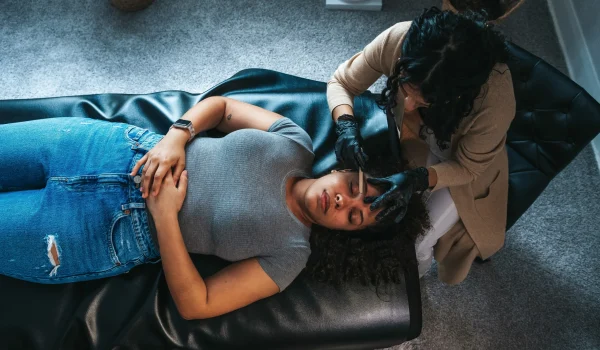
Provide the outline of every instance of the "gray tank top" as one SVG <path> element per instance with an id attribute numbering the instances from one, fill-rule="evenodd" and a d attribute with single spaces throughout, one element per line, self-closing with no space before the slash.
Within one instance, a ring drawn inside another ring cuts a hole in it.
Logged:
<path id="1" fill-rule="evenodd" d="M 255 257 L 264 270 L 283 291 L 304 268 L 310 254 L 309 234 L 311 229 L 303 225 L 288 209 L 285 199 L 285 184 L 289 177 L 310 177 L 313 160 L 312 143 L 307 133 L 287 118 L 282 118 L 274 122 L 267 132 L 254 129 L 244 129 L 233 132 L 221 138 L 211 138 L 201 133 L 186 146 L 186 167 L 189 179 L 186 198 L 178 216 L 183 239 L 188 251 L 192 253 L 215 255 L 229 261 L 237 261 Z M 156 243 L 156 230 L 151 222 L 151 231 Z"/>

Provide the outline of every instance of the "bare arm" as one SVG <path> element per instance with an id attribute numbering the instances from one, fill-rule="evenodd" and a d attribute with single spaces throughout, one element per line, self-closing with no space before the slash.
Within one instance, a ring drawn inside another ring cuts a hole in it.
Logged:
<path id="1" fill-rule="evenodd" d="M 335 122 L 337 122 L 337 120 L 341 115 L 345 114 L 354 115 L 353 109 L 352 106 L 345 104 L 341 105 L 339 105 L 334 108 L 332 112 L 332 117 Z"/>
<path id="2" fill-rule="evenodd" d="M 168 286 L 178 310 L 182 317 L 188 320 L 209 318 L 221 315 L 243 307 L 261 299 L 271 296 L 280 291 L 275 283 L 264 271 L 255 258 L 234 263 L 205 280 L 201 277 L 189 256 L 183 241 L 176 215 L 156 222 L 163 268 Z"/>
<path id="3" fill-rule="evenodd" d="M 412 22 L 401 22 L 389 28 L 381 33 L 370 43 L 366 45 L 362 51 L 357 53 L 338 67 L 329 81 L 327 87 L 327 94 L 328 104 L 332 113 L 332 117 L 337 123 L 337 118 L 343 114 L 349 114 L 353 115 L 353 101 L 355 97 L 369 88 L 377 79 L 383 75 L 390 76 L 394 67 L 396 61 L 400 56 L 401 43 Z"/>
<path id="4" fill-rule="evenodd" d="M 166 177 L 163 191 L 157 197 L 153 197 L 147 201 L 148 206 L 155 222 L 164 272 L 169 289 L 179 312 L 185 320 L 200 319 L 218 316 L 240 308 L 277 293 L 279 289 L 275 282 L 270 278 L 254 258 L 235 263 L 204 280 L 197 271 L 189 256 L 182 237 L 177 215 L 183 202 L 187 188 L 187 171 L 182 174 L 180 184 L 176 187 L 170 172 Z"/>
<path id="5" fill-rule="evenodd" d="M 283 117 L 278 114 L 250 104 L 225 97 L 217 96 L 206 98 L 194 106 L 183 115 L 181 119 L 189 120 L 193 123 L 194 128 L 197 133 L 215 128 L 220 131 L 227 133 L 246 128 L 252 128 L 267 131 L 276 120 Z M 180 140 L 184 145 L 189 137 L 188 131 L 179 129 L 171 129 L 170 133 L 175 130 L 182 131 Z"/>
<path id="6" fill-rule="evenodd" d="M 227 133 L 244 128 L 253 128 L 266 131 L 278 119 L 283 118 L 279 114 L 239 101 L 225 97 L 215 96 L 201 101 L 185 113 L 181 118 L 192 121 L 196 133 L 215 128 Z M 153 196 L 158 195 L 166 173 L 175 167 L 174 176 L 176 182 L 185 167 L 185 145 L 189 138 L 189 131 L 180 129 L 172 128 L 160 142 L 137 162 L 129 175 L 135 176 L 141 167 L 145 165 L 143 173 L 141 190 L 143 198 L 148 198 L 151 192 Z"/>

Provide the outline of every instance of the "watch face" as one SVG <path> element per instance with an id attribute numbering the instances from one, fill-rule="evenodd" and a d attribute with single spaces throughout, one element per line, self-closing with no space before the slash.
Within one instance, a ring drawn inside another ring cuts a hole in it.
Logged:
<path id="1" fill-rule="evenodd" d="M 187 120 L 180 120 L 182 119 L 175 121 L 175 125 L 179 125 L 180 126 L 187 127 L 190 123 L 191 125 L 191 121 Z"/>

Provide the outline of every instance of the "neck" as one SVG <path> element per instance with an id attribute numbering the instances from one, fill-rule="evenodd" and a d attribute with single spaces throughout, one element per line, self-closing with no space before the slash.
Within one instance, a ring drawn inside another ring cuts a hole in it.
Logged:
<path id="1" fill-rule="evenodd" d="M 296 218 L 298 218 L 306 227 L 311 227 L 314 222 L 306 214 L 307 210 L 304 201 L 305 194 L 310 185 L 317 180 L 311 179 L 294 177 L 287 180 L 286 187 L 286 204 Z"/>

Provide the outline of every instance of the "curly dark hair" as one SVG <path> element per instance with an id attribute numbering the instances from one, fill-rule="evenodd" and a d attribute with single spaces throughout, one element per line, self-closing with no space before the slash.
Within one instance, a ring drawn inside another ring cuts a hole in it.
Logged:
<path id="1" fill-rule="evenodd" d="M 441 150 L 448 148 L 451 136 L 457 129 L 461 120 L 471 113 L 475 100 L 485 98 L 488 89 L 482 88 L 487 81 L 496 63 L 506 63 L 509 57 L 504 37 L 492 25 L 487 23 L 484 15 L 470 11 L 458 14 L 433 7 L 426 10 L 418 17 L 414 19 L 401 44 L 401 57 L 396 63 L 392 74 L 388 79 L 379 99 L 378 103 L 388 116 L 393 115 L 393 108 L 397 106 L 396 98 L 400 84 L 408 84 L 419 91 L 429 106 L 418 110 L 425 126 L 432 131 Z"/>
<path id="2" fill-rule="evenodd" d="M 407 249 L 413 249 L 416 239 L 430 228 L 429 218 L 422 197 L 415 194 L 410 200 L 406 216 L 400 223 L 396 224 L 391 220 L 373 225 L 363 230 L 355 231 L 347 231 L 333 230 L 314 225 L 310 236 L 311 252 L 307 266 L 303 272 L 311 279 L 335 285 L 340 285 L 345 282 L 357 281 L 364 285 L 370 284 L 376 286 L 391 282 L 398 284 L 402 281 L 401 277 L 408 266 L 417 263 L 414 254 L 408 254 Z M 366 171 L 370 176 L 383 177 L 403 170 L 403 163 L 393 161 L 388 158 L 378 157 L 371 157 L 367 164 Z"/>

